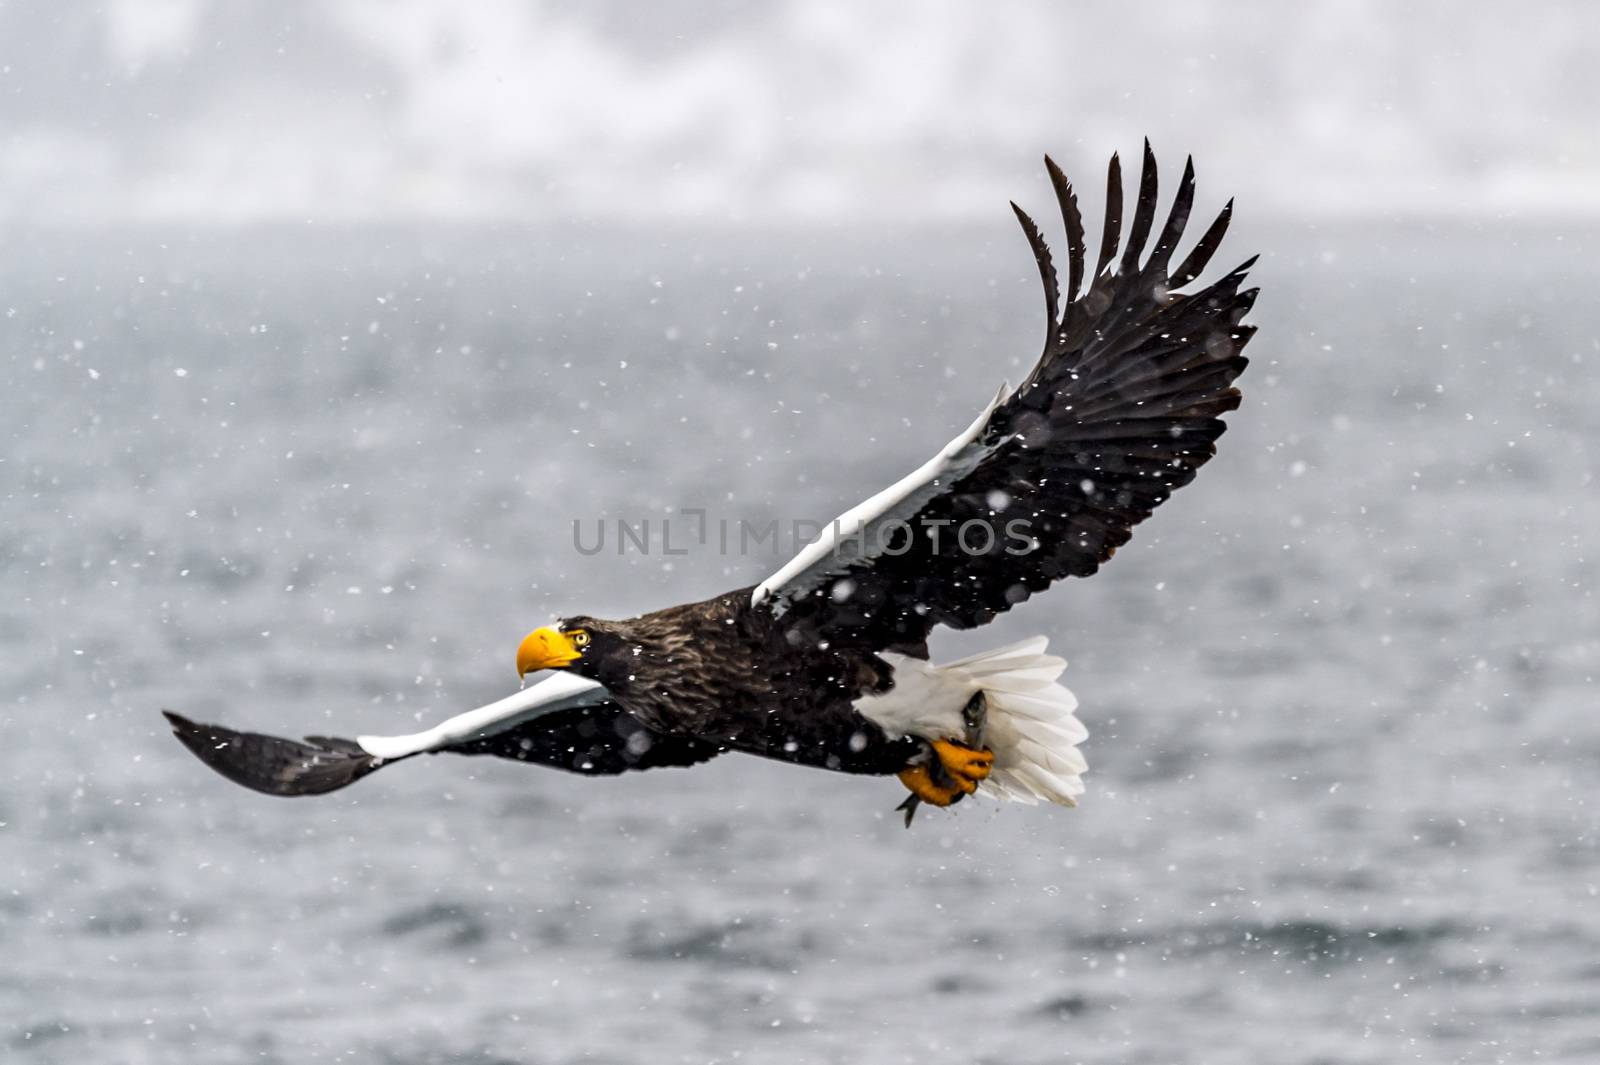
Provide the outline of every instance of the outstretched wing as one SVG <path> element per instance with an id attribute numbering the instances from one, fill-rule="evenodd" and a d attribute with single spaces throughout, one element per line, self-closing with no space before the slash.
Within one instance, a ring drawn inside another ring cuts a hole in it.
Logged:
<path id="1" fill-rule="evenodd" d="M 504 757 L 590 775 L 607 775 L 666 766 L 687 766 L 708 760 L 721 751 L 715 744 L 653 731 L 610 699 L 602 685 L 560 673 L 499 702 L 456 716 L 424 732 L 402 736 L 363 736 L 353 739 L 313 736 L 300 741 L 195 722 L 171 712 L 164 712 L 178 739 L 212 769 L 236 783 L 269 795 L 289 796 L 321 794 L 342 788 L 383 766 L 418 754 L 443 752 Z"/>
<path id="2" fill-rule="evenodd" d="M 551 766 L 586 775 L 610 775 L 661 767 L 682 767 L 703 763 L 722 751 L 715 743 L 655 731 L 616 704 L 609 702 L 566 710 L 494 735 L 441 748 L 458 754 L 482 754 Z"/>
<path id="3" fill-rule="evenodd" d="M 1231 201 L 1177 267 L 1169 266 L 1194 202 L 1193 162 L 1188 163 L 1164 226 L 1147 249 L 1156 214 L 1158 168 L 1146 141 L 1138 200 L 1120 259 L 1123 232 L 1121 163 L 1113 155 L 1108 174 L 1106 219 L 1094 273 L 1084 289 L 1086 246 L 1076 195 L 1058 166 L 1045 158 L 1068 236 L 1068 280 L 1063 304 L 1055 264 L 1032 218 L 1012 205 L 1033 250 L 1044 287 L 1048 329 L 1041 359 L 1017 391 L 1000 397 L 973 425 L 919 470 L 837 519 L 831 530 L 753 592 L 753 604 L 767 604 L 794 641 L 885 647 L 918 642 L 938 623 L 962 629 L 982 624 L 1062 577 L 1090 575 L 1130 538 L 1132 530 L 1212 457 L 1225 426 L 1218 416 L 1239 406 L 1240 394 L 1231 384 L 1248 363 L 1241 353 L 1255 328 L 1241 324 L 1257 292 L 1240 288 L 1254 259 L 1192 294 L 1179 292 L 1203 271 L 1227 231 Z"/>

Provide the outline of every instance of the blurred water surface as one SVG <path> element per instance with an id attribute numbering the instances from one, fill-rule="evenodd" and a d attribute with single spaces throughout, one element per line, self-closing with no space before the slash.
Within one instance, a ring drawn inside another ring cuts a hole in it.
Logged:
<path id="1" fill-rule="evenodd" d="M 661 518 L 690 506 L 731 521 L 827 517 L 908 470 L 961 427 L 1000 379 L 1025 373 L 1043 326 L 1023 242 L 999 225 L 911 233 L 458 229 L 9 235 L 0 310 L 0 731 L 0 1057 L 33 1063 L 819 1062 L 1591 1061 L 1600 1055 L 1600 926 L 1594 785 L 1599 764 L 1595 450 L 1600 431 L 1591 234 L 1453 226 L 1261 227 L 1233 239 L 1224 259 L 1267 250 L 1246 397 L 1216 460 L 1095 579 L 1058 588 L 982 631 L 941 638 L 945 657 L 1042 631 L 1065 656 L 1092 735 L 1090 793 L 1076 811 L 970 804 L 899 827 L 897 785 L 727 756 L 704 768 L 594 781 L 503 763 L 442 757 L 405 765 L 323 800 L 272 801 L 224 783 L 171 741 L 157 708 L 288 733 L 402 731 L 507 693 L 519 635 L 563 612 L 621 616 L 761 579 L 782 558 L 577 553 L 572 520 Z"/>

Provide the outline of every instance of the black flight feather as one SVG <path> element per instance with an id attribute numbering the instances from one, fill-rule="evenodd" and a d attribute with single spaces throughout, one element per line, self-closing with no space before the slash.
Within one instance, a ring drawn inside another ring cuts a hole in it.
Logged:
<path id="1" fill-rule="evenodd" d="M 1144 143 L 1144 153 L 1141 171 L 1139 192 L 1134 215 L 1120 267 L 1120 273 L 1129 279 L 1138 273 L 1139 257 L 1143 251 L 1154 221 L 1158 192 L 1158 167 L 1148 139 Z"/>
<path id="2" fill-rule="evenodd" d="M 1230 199 L 1216 218 L 1184 260 L 1173 270 L 1169 283 L 1171 288 L 1180 288 L 1192 281 L 1203 271 L 1221 242 L 1227 230 L 1233 207 L 1234 200 Z"/>
<path id="3" fill-rule="evenodd" d="M 1117 253 L 1122 229 L 1123 187 L 1119 154 L 1113 153 L 1108 166 L 1105 217 L 1100 248 L 1095 273 L 1096 279 L 1106 272 Z"/>
<path id="4" fill-rule="evenodd" d="M 1068 240 L 1069 258 L 1069 281 L 1065 296 L 1069 305 L 1078 297 L 1083 276 L 1086 256 L 1085 237 L 1081 215 L 1074 191 L 1064 173 L 1047 154 L 1044 161 L 1055 191 Z"/>
<path id="5" fill-rule="evenodd" d="M 383 763 L 351 741 L 308 736 L 304 742 L 262 734 L 235 731 L 221 726 L 197 723 L 171 711 L 162 711 L 178 739 L 204 763 L 229 780 L 256 791 L 275 796 L 317 795 L 343 788 L 380 767 Z"/>
<path id="6" fill-rule="evenodd" d="M 1085 291 L 1080 286 L 1082 223 L 1072 186 L 1051 160 L 1046 164 L 1068 236 L 1069 264 L 1066 305 L 1058 298 L 1054 268 L 1037 225 L 1015 204 L 1046 287 L 1048 341 L 1024 384 L 995 410 L 979 434 L 984 451 L 969 471 L 945 484 L 912 515 L 896 515 L 910 525 L 909 537 L 895 539 L 896 554 L 881 550 L 822 561 L 774 592 L 774 612 L 792 640 L 877 648 L 923 639 L 936 624 L 966 629 L 985 623 L 1060 578 L 1093 574 L 1174 491 L 1193 480 L 1226 428 L 1219 416 L 1238 407 L 1241 397 L 1233 382 L 1248 364 L 1241 352 L 1255 331 L 1240 321 L 1253 305 L 1255 290 L 1239 291 L 1252 260 L 1204 288 L 1179 292 L 1205 268 L 1226 231 L 1232 209 L 1225 208 L 1169 278 L 1168 266 L 1192 212 L 1195 184 L 1192 160 L 1186 163 L 1172 206 L 1153 247 L 1149 244 L 1157 209 L 1158 171 L 1153 151 L 1146 141 L 1133 221 L 1122 241 L 1123 190 L 1118 156 L 1108 166 L 1106 217 L 1095 272 Z M 975 520 L 1001 527 L 1020 519 L 1033 550 L 1011 553 L 1012 540 L 998 536 L 989 548 L 974 550 L 928 530 L 957 528 Z M 830 590 L 842 579 L 853 589 L 847 603 L 836 602 Z"/>
<path id="7" fill-rule="evenodd" d="M 1028 240 L 1034 255 L 1044 291 L 1047 325 L 1047 346 L 1056 328 L 1058 317 L 1058 281 L 1051 254 L 1036 224 L 1030 216 L 1013 201 L 1011 206 Z"/>
<path id="8" fill-rule="evenodd" d="M 1186 161 L 1183 174 L 1166 222 L 1144 268 L 1145 272 L 1159 275 L 1165 272 L 1173 252 L 1186 226 L 1192 207 L 1195 189 L 1194 167 L 1191 156 Z"/>

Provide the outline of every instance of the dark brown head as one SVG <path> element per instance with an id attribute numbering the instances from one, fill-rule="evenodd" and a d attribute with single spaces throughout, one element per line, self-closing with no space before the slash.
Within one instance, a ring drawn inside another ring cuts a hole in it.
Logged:
<path id="1" fill-rule="evenodd" d="M 639 652 L 638 642 L 629 637 L 622 623 L 575 615 L 531 632 L 521 641 L 517 653 L 517 669 L 520 676 L 543 669 L 564 669 L 611 686 L 631 675 Z"/>

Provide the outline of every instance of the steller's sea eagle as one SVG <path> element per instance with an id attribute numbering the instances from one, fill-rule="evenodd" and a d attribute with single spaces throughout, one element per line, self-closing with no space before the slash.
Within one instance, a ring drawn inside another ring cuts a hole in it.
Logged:
<path id="1" fill-rule="evenodd" d="M 1077 746 L 1086 736 L 1071 693 L 1057 683 L 1065 661 L 1047 654 L 1044 636 L 940 666 L 930 662 L 926 641 L 933 627 L 976 628 L 1061 578 L 1091 576 L 1154 510 L 1214 455 L 1224 413 L 1236 408 L 1255 289 L 1240 290 L 1253 259 L 1210 284 L 1185 293 L 1217 250 L 1230 220 L 1231 201 L 1176 267 L 1170 265 L 1194 202 L 1193 166 L 1187 164 L 1166 221 L 1154 239 L 1158 171 L 1147 141 L 1132 222 L 1124 241 L 1122 177 L 1116 155 L 1109 164 L 1105 221 L 1096 264 L 1088 272 L 1083 224 L 1074 190 L 1054 161 L 1045 159 L 1067 233 L 1066 289 L 1035 222 L 1013 203 L 1042 278 L 1048 326 L 1042 356 L 1018 389 L 1004 386 L 969 426 L 919 469 L 838 517 L 828 531 L 761 584 L 622 621 L 572 615 L 530 633 L 517 648 L 517 672 L 558 671 L 517 694 L 414 735 L 293 740 L 236 731 L 167 714 L 179 739 L 212 768 L 237 783 L 273 795 L 321 794 L 420 753 L 488 754 L 594 775 L 695 764 L 732 750 L 847 773 L 896 775 L 910 793 L 902 805 L 908 823 L 919 802 L 945 807 L 972 793 L 1074 806 L 1087 765 Z"/>

